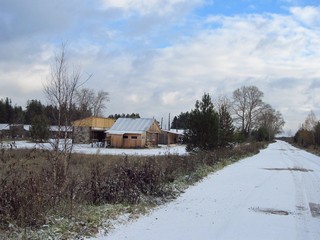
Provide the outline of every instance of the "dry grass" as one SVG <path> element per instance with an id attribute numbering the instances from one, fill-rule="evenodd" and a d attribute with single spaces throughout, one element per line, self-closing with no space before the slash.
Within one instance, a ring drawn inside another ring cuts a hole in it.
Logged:
<path id="1" fill-rule="evenodd" d="M 183 156 L 174 155 L 146 157 L 136 156 L 110 156 L 73 154 L 69 165 L 67 182 L 63 188 L 54 184 L 51 161 L 49 152 L 42 150 L 9 150 L 0 149 L 0 232 L 0 236 L 6 236 L 13 239 L 24 238 L 20 236 L 30 236 L 30 231 L 39 229 L 55 236 L 69 232 L 72 239 L 78 235 L 95 234 L 98 228 L 103 227 L 101 223 L 118 215 L 127 212 L 132 216 L 162 202 L 175 197 L 189 184 L 193 183 L 206 176 L 209 172 L 229 164 L 245 156 L 257 153 L 264 145 L 257 143 L 231 149 L 226 149 Z M 44 235 L 40 237 L 31 237 L 35 239 L 41 239 Z M 100 211 L 91 210 L 100 208 Z"/>

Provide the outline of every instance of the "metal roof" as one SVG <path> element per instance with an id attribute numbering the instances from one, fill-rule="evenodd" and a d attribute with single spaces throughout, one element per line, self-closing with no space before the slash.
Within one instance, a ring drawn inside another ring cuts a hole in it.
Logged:
<path id="1" fill-rule="evenodd" d="M 171 129 L 169 130 L 161 130 L 164 132 L 170 133 L 178 135 L 184 135 L 184 131 L 186 130 L 182 129 Z"/>
<path id="2" fill-rule="evenodd" d="M 108 130 L 106 132 L 110 134 L 140 134 L 145 132 L 148 131 L 151 126 L 155 120 L 151 118 L 119 118 L 112 127 Z"/>
<path id="3" fill-rule="evenodd" d="M 10 129 L 9 124 L 0 124 L 0 130 L 9 130 Z"/>

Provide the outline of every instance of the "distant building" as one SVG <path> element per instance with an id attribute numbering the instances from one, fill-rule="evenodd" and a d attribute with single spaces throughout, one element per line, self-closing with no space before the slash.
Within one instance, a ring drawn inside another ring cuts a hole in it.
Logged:
<path id="1" fill-rule="evenodd" d="M 59 126 L 53 125 L 54 126 L 49 126 L 50 139 L 51 138 L 55 139 L 62 138 L 66 138 L 71 139 L 73 136 L 73 127 L 71 126 L 60 126 L 60 129 Z"/>
<path id="2" fill-rule="evenodd" d="M 107 134 L 110 138 L 110 142 L 107 143 L 112 147 L 121 148 L 138 148 L 153 147 L 158 146 L 159 140 L 159 135 L 161 130 L 156 120 L 151 118 L 119 118 L 115 123 L 110 129 L 106 131 Z"/>
<path id="3" fill-rule="evenodd" d="M 10 128 L 9 124 L 0 124 L 0 140 L 2 140 L 4 138 L 8 138 L 9 135 L 10 137 Z"/>
<path id="4" fill-rule="evenodd" d="M 105 131 L 111 128 L 115 122 L 115 119 L 111 118 L 95 117 L 90 117 L 78 120 L 72 122 L 74 138 L 73 139 L 74 143 L 84 143 L 99 144 L 99 145 L 106 142 L 107 140 Z"/>
<path id="5" fill-rule="evenodd" d="M 169 130 L 162 130 L 159 136 L 159 144 L 169 145 L 182 144 L 183 142 L 184 130 L 182 129 L 171 129 Z"/>
<path id="6" fill-rule="evenodd" d="M 4 123 L 6 124 L 0 124 L 0 135 L 3 140 L 3 138 L 10 139 L 23 139 L 28 138 L 30 137 L 29 126 L 30 125 L 16 124 L 8 124 Z"/>

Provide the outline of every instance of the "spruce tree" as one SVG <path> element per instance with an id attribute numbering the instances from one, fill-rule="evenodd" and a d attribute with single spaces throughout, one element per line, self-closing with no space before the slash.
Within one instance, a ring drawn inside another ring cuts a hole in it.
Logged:
<path id="1" fill-rule="evenodd" d="M 219 110 L 219 146 L 221 147 L 225 147 L 227 146 L 234 141 L 234 133 L 235 129 L 233 125 L 233 121 L 232 118 L 225 105 L 222 105 Z"/>
<path id="2" fill-rule="evenodd" d="M 49 137 L 50 132 L 49 131 L 49 127 L 48 120 L 45 115 L 41 114 L 43 115 L 39 115 L 35 116 L 32 120 L 32 123 L 30 129 L 30 133 L 33 140 L 34 141 L 41 142 L 46 141 Z"/>
<path id="3" fill-rule="evenodd" d="M 187 123 L 187 129 L 185 133 L 185 138 L 187 145 L 187 151 L 192 151 L 197 149 L 204 150 L 212 150 L 218 146 L 218 142 L 219 120 L 218 113 L 214 109 L 214 107 L 211 98 L 209 94 L 205 93 L 203 96 L 201 101 L 196 100 L 195 109 L 191 111 Z"/>

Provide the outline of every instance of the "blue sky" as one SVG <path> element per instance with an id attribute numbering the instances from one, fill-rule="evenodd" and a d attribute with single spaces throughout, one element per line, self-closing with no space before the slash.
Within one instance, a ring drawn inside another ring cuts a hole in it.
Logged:
<path id="1" fill-rule="evenodd" d="M 67 56 L 71 64 L 80 66 L 84 75 L 92 73 L 92 77 L 85 87 L 108 91 L 111 98 L 105 114 L 138 112 L 144 117 L 166 118 L 170 112 L 172 116 L 192 109 L 196 100 L 200 98 L 204 92 L 209 92 L 215 99 L 222 95 L 231 97 L 234 90 L 245 85 L 254 85 L 264 92 L 264 100 L 282 113 L 286 122 L 285 130 L 295 132 L 304 119 L 311 110 L 320 118 L 319 100 L 320 74 L 320 2 L 313 0 L 255 0 L 230 1 L 212 0 L 86 0 L 82 1 L 72 0 L 67 1 L 61 0 L 52 1 L 46 0 L 0 0 L 0 98 L 10 97 L 14 103 L 25 106 L 28 99 L 38 99 L 44 102 L 43 86 L 50 74 L 50 65 L 62 42 L 67 42 Z"/>

